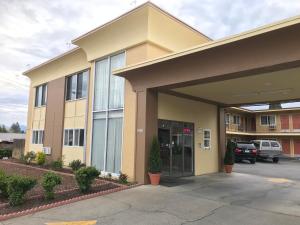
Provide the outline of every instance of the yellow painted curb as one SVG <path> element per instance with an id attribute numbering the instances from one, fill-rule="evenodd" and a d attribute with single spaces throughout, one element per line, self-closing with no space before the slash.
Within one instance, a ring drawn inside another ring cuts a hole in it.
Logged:
<path id="1" fill-rule="evenodd" d="M 46 225 L 95 225 L 97 221 L 95 220 L 91 220 L 93 221 L 72 221 L 64 222 L 60 222 L 46 223 Z"/>

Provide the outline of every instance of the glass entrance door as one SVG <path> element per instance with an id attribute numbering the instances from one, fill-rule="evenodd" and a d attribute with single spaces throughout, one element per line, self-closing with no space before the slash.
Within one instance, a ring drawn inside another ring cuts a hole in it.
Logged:
<path id="1" fill-rule="evenodd" d="M 192 123 L 179 122 L 175 121 L 163 120 L 159 120 L 159 126 L 158 135 L 160 144 L 160 148 L 162 161 L 162 174 L 165 176 L 171 176 L 176 177 L 193 175 L 193 171 L 194 143 L 193 144 L 194 136 L 194 127 Z"/>

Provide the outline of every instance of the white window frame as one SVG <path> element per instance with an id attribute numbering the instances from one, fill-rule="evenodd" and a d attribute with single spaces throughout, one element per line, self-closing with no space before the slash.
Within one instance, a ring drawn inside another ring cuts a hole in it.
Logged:
<path id="1" fill-rule="evenodd" d="M 233 115 L 233 124 L 237 125 L 241 125 L 241 116 L 239 115 Z M 239 118 L 238 121 L 238 123 L 235 123 L 235 118 Z"/>
<path id="2" fill-rule="evenodd" d="M 228 125 L 230 124 L 230 116 L 232 116 L 228 113 L 226 113 L 225 118 L 225 124 Z"/>
<path id="3" fill-rule="evenodd" d="M 34 129 L 33 131 L 32 129 L 31 144 L 38 145 L 42 145 L 44 141 L 44 130 L 38 129 Z M 37 142 L 34 141 L 33 138 L 36 134 L 37 136 Z"/>
<path id="4" fill-rule="evenodd" d="M 64 131 L 63 146 L 66 147 L 83 147 L 85 146 L 85 142 L 84 141 L 82 146 L 80 144 L 80 130 L 83 130 L 83 133 L 84 137 L 83 137 L 85 140 L 85 129 L 83 128 L 76 128 L 72 129 L 64 129 Z M 72 131 L 73 133 L 72 141 L 72 145 L 69 145 L 69 140 L 67 144 L 65 143 L 66 139 L 66 130 L 68 133 L 68 139 L 69 137 L 69 132 Z M 79 132 L 77 145 L 75 145 L 75 134 L 77 130 Z"/>
<path id="5" fill-rule="evenodd" d="M 211 138 L 212 140 L 211 135 L 211 129 L 203 129 L 203 148 L 207 150 L 210 149 L 211 149 Z M 205 146 L 205 141 L 209 140 L 207 141 L 209 141 L 209 146 Z M 209 132 L 209 138 L 205 137 L 205 133 L 208 132 Z"/>
<path id="6" fill-rule="evenodd" d="M 260 125 L 263 126 L 276 126 L 277 122 L 276 119 L 276 115 L 272 114 L 268 115 L 260 115 Z M 262 124 L 262 117 L 265 117 L 263 116 L 267 117 L 267 124 Z M 271 116 L 274 117 L 274 124 L 271 124 L 270 122 L 270 118 Z"/>

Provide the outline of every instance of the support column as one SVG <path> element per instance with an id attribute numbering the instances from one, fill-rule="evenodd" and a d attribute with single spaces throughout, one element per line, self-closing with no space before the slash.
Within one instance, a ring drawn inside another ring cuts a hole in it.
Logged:
<path id="1" fill-rule="evenodd" d="M 136 146 L 135 169 L 135 178 L 138 183 L 145 184 L 149 183 L 149 179 L 147 174 L 148 172 L 148 166 L 150 147 L 151 142 L 153 137 L 157 135 L 158 101 L 157 92 L 149 89 L 144 89 L 146 90 L 137 91 L 137 105 L 136 138 Z"/>
<path id="2" fill-rule="evenodd" d="M 226 134 L 225 115 L 225 108 L 218 107 L 218 144 L 219 162 L 219 172 L 223 172 L 224 166 L 224 159 L 226 148 Z"/>

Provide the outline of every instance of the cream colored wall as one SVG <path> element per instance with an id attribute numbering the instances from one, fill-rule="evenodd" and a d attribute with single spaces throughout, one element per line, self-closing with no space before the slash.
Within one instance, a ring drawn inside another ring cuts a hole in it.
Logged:
<path id="1" fill-rule="evenodd" d="M 204 174 L 218 172 L 218 129 L 217 119 L 218 115 L 216 106 L 208 104 L 167 95 L 163 94 L 159 94 L 158 99 L 158 118 L 163 119 L 189 122 L 194 123 L 195 129 L 195 157 L 194 161 L 195 165 L 195 175 L 199 175 Z M 211 150 L 204 150 L 200 145 L 200 143 L 203 144 L 203 133 L 202 129 L 211 129 Z"/>
<path id="2" fill-rule="evenodd" d="M 25 153 L 28 152 L 31 146 L 32 128 L 32 120 L 34 109 L 34 102 L 35 88 L 34 88 L 31 86 L 30 85 L 29 92 L 29 100 L 28 104 L 27 121 L 26 135 L 25 146 L 25 150 L 24 148 Z"/>
<path id="3" fill-rule="evenodd" d="M 87 100 L 85 99 L 79 99 L 81 100 L 66 101 L 65 104 L 64 126 L 64 129 L 85 129 L 86 113 L 86 108 Z M 63 146 L 62 151 L 63 158 L 65 165 L 67 165 L 73 160 L 75 160 L 80 159 L 83 163 L 84 159 L 84 147 L 74 146 Z"/>
<path id="4" fill-rule="evenodd" d="M 202 44 L 209 41 L 209 39 L 203 35 L 189 27 L 185 26 L 180 22 L 176 19 L 165 15 L 165 13 L 158 9 L 154 7 L 149 7 L 149 31 L 148 36 L 149 40 L 173 51 L 178 51 L 198 45 Z"/>
<path id="5" fill-rule="evenodd" d="M 25 149 L 25 155 L 26 153 L 26 152 L 31 151 L 37 152 L 42 151 L 43 145 L 41 144 L 32 144 L 32 131 L 35 130 L 44 130 L 45 122 L 46 107 L 44 106 L 40 107 L 34 107 L 32 111 L 32 122 L 30 127 L 32 128 L 28 129 L 27 128 L 28 134 L 27 136 L 26 134 L 26 141 L 28 144 L 28 148 Z"/>

